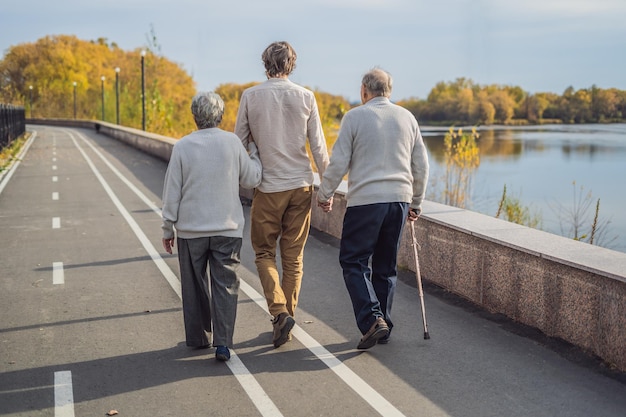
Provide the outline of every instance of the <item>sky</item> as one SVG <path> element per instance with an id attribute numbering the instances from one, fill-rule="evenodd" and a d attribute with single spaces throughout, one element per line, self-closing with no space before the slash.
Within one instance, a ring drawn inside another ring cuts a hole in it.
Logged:
<path id="1" fill-rule="evenodd" d="M 298 58 L 291 80 L 306 87 L 345 97 L 352 102 L 358 101 L 361 76 L 375 66 L 391 72 L 394 82 L 391 100 L 425 97 L 438 82 L 452 82 L 461 76 L 482 85 L 493 84 L 519 86 L 530 93 L 549 92 L 560 94 L 571 85 L 576 89 L 592 87 L 626 89 L 626 0 L 257 0 L 21 0 L 4 2 L 0 7 L 0 52 L 3 57 L 11 46 L 35 41 L 48 35 L 74 35 L 83 40 L 105 38 L 127 51 L 145 47 L 153 30 L 162 55 L 177 63 L 194 78 L 198 90 L 212 90 L 225 83 L 242 84 L 266 79 L 260 53 L 273 41 L 286 40 L 295 48 Z"/>

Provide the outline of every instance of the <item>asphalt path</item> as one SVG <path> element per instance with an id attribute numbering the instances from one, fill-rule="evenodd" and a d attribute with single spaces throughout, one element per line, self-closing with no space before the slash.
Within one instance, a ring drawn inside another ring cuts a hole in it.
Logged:
<path id="1" fill-rule="evenodd" d="M 28 126 L 35 133 L 17 162 L 0 181 L 0 416 L 103 416 L 114 410 L 121 416 L 377 416 L 532 416 L 626 416 L 626 382 L 594 365 L 572 360 L 536 338 L 526 337 L 505 321 L 498 321 L 428 286 L 425 297 L 430 339 L 424 341 L 418 292 L 409 273 L 401 274 L 394 305 L 394 329 L 390 343 L 361 352 L 355 348 L 360 338 L 338 264 L 338 241 L 313 230 L 305 250 L 305 273 L 292 341 L 277 349 L 272 347 L 270 318 L 256 273 L 247 227 L 242 252 L 241 282 L 233 357 L 227 364 L 214 359 L 214 349 L 196 350 L 185 347 L 176 254 L 169 255 L 161 248 L 160 205 L 166 163 L 92 130 L 38 126 Z"/>

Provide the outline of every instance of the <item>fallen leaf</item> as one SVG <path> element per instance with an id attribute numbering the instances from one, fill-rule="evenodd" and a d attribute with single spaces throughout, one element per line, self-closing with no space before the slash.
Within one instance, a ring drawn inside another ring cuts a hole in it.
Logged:
<path id="1" fill-rule="evenodd" d="M 117 410 L 111 410 L 106 414 L 109 416 L 111 416 L 119 414 Z"/>

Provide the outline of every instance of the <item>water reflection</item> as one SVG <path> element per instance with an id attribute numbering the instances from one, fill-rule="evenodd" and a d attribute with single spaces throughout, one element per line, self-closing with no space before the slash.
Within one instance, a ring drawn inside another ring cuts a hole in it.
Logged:
<path id="1" fill-rule="evenodd" d="M 523 150 L 523 141 L 514 137 L 511 131 L 501 131 L 497 132 L 493 130 L 484 130 L 479 132 L 479 137 L 477 141 L 481 157 L 490 157 L 494 156 L 506 159 L 519 157 Z M 432 155 L 439 163 L 443 162 L 444 151 L 443 140 L 445 133 L 436 135 L 424 137 L 427 146 Z"/>
<path id="2" fill-rule="evenodd" d="M 494 214 L 504 185 L 512 192 L 518 195 L 523 204 L 541 212 L 544 221 L 542 229 L 557 234 L 563 234 L 560 215 L 554 208 L 557 202 L 564 208 L 572 204 L 572 186 L 574 182 L 593 194 L 593 198 L 601 200 L 601 216 L 610 221 L 611 232 L 619 238 L 609 247 L 626 252 L 626 215 L 623 208 L 626 204 L 626 186 L 623 181 L 626 176 L 626 124 L 605 125 L 558 125 L 511 127 L 490 127 L 478 129 L 479 137 L 477 141 L 480 154 L 480 167 L 475 171 L 474 185 L 470 199 L 472 203 L 470 209 L 490 215 Z M 448 129 L 421 127 L 431 162 L 431 180 L 436 183 L 444 170 L 444 137 Z M 469 131 L 472 127 L 466 127 L 463 131 Z"/>

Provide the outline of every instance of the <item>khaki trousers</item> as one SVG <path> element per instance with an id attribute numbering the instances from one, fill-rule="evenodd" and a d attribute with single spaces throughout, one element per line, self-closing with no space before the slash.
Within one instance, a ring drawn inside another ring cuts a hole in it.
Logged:
<path id="1" fill-rule="evenodd" d="M 298 300 L 303 272 L 303 253 L 310 229 L 311 211 L 312 186 L 280 192 L 270 193 L 265 193 L 255 190 L 251 210 L 251 242 L 256 255 L 255 262 L 270 314 L 275 317 L 282 313 L 286 312 L 294 316 Z M 282 282 L 277 268 L 276 255 L 277 244 L 280 244 L 280 255 L 282 270 Z"/>

